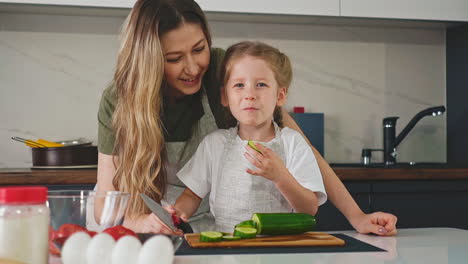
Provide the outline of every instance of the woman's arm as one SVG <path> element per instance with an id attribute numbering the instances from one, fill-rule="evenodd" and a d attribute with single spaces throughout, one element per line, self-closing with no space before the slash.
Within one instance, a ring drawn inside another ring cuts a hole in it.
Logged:
<path id="1" fill-rule="evenodd" d="M 131 229 L 136 232 L 141 233 L 153 233 L 176 234 L 166 226 L 153 214 L 142 214 L 142 215 L 130 218 L 126 217 L 123 224 L 126 227 Z M 98 153 L 98 159 L 97 182 L 96 186 L 98 192 L 115 191 L 116 189 L 113 184 L 113 180 L 115 175 L 116 169 L 113 160 L 115 156 Z M 95 205 L 95 210 L 96 221 L 99 222 L 99 216 L 101 211 L 103 207 L 103 203 L 96 202 Z"/>
<path id="2" fill-rule="evenodd" d="M 378 212 L 376 213 L 366 215 L 359 207 L 341 181 L 329 165 L 312 145 L 308 140 L 300 128 L 287 111 L 283 109 L 283 123 L 284 125 L 297 131 L 302 134 L 312 149 L 314 153 L 323 178 L 324 183 L 328 198 L 334 205 L 347 219 L 356 230 L 361 233 L 368 233 L 370 232 L 381 235 L 396 235 L 396 224 L 397 218 L 390 214 Z"/>
<path id="3" fill-rule="evenodd" d="M 99 152 L 98 155 L 97 181 L 97 191 L 114 191 L 116 190 L 114 186 L 113 185 L 113 180 L 116 170 L 113 161 L 114 156 L 110 155 L 107 155 Z"/>
<path id="4" fill-rule="evenodd" d="M 98 155 L 97 181 L 96 186 L 96 192 L 101 193 L 105 193 L 108 191 L 114 191 L 116 190 L 112 183 L 113 178 L 115 173 L 115 167 L 112 161 L 113 157 L 114 156 L 103 154 L 99 152 Z M 104 200 L 98 197 L 94 203 L 94 215 L 96 223 L 98 224 L 100 223 L 101 215 L 104 205 Z"/>

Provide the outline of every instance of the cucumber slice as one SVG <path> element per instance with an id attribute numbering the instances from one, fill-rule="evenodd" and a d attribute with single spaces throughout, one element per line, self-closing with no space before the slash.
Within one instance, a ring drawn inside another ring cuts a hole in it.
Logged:
<path id="1" fill-rule="evenodd" d="M 255 143 L 253 141 L 249 140 L 248 143 L 249 146 L 256 151 L 260 153 L 262 153 L 255 145 Z"/>
<path id="2" fill-rule="evenodd" d="M 236 227 L 234 230 L 234 236 L 236 236 L 242 238 L 242 239 L 255 238 L 257 233 L 257 229 L 256 228 L 248 227 Z"/>
<path id="3" fill-rule="evenodd" d="M 256 228 L 256 222 L 252 220 L 245 220 L 247 221 L 243 221 L 236 225 L 235 227 L 249 227 Z"/>
<path id="4" fill-rule="evenodd" d="M 226 235 L 222 237 L 223 240 L 230 241 L 240 240 L 241 238 L 237 236 L 227 235 Z"/>
<path id="5" fill-rule="evenodd" d="M 257 234 L 262 235 L 283 235 L 298 234 L 314 230 L 316 223 L 315 217 L 311 215 L 303 213 L 256 213 L 252 216 L 252 220 L 256 222 Z"/>
<path id="6" fill-rule="evenodd" d="M 222 240 L 223 235 L 221 232 L 211 231 L 205 231 L 200 233 L 200 242 L 217 242 Z"/>

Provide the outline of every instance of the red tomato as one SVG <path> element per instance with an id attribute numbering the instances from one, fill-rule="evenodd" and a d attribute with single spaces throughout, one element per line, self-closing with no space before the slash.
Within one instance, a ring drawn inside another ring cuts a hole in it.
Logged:
<path id="1" fill-rule="evenodd" d="M 88 230 L 80 225 L 72 224 L 66 223 L 68 224 L 63 224 L 56 232 L 56 237 L 59 238 L 67 238 L 73 234 L 73 233 L 82 231 L 83 232 L 87 232 Z"/>
<path id="2" fill-rule="evenodd" d="M 57 235 L 56 236 L 56 231 L 51 227 L 53 226 L 49 226 L 49 240 L 53 240 L 55 239 Z"/>
<path id="3" fill-rule="evenodd" d="M 126 235 L 130 235 L 135 237 L 138 238 L 138 237 L 135 232 L 122 226 L 123 225 L 118 225 L 104 230 L 103 233 L 106 233 L 112 236 L 116 241 L 122 237 Z"/>
<path id="4" fill-rule="evenodd" d="M 60 251 L 58 247 L 56 246 L 52 240 L 50 240 L 49 243 L 49 253 L 53 255 L 56 255 L 60 256 Z"/>
<path id="5" fill-rule="evenodd" d="M 66 224 L 61 225 L 57 231 L 55 231 L 50 225 L 49 232 L 49 253 L 55 255 L 60 255 L 60 250 L 58 246 L 62 246 L 65 242 L 73 233 L 80 232 L 85 232 L 91 237 L 92 237 L 97 234 L 97 232 L 91 231 L 89 231 L 85 228 L 79 225 L 66 223 L 68 224 Z"/>
<path id="6" fill-rule="evenodd" d="M 55 230 L 54 230 L 51 225 L 49 228 L 49 253 L 53 255 L 60 255 L 60 251 L 58 247 L 55 245 L 53 241 L 56 239 L 57 234 Z"/>
<path id="7" fill-rule="evenodd" d="M 88 230 L 87 232 L 88 234 L 91 238 L 95 236 L 95 235 L 98 233 L 94 231 L 90 231 Z"/>

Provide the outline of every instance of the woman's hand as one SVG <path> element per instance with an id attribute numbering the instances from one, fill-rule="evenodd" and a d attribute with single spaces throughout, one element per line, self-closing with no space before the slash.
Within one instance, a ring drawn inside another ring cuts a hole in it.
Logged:
<path id="1" fill-rule="evenodd" d="M 126 218 L 123 225 L 137 233 L 151 233 L 171 235 L 183 235 L 183 232 L 181 230 L 173 231 L 167 226 L 155 215 L 152 212 L 151 214 L 147 214 L 136 217 L 130 218 Z"/>
<path id="2" fill-rule="evenodd" d="M 164 209 L 170 213 L 173 217 L 174 219 L 174 216 L 178 218 L 187 223 L 188 222 L 188 218 L 187 215 L 180 210 L 177 210 L 175 206 L 171 205 L 166 205 L 168 206 L 164 206 Z"/>
<path id="3" fill-rule="evenodd" d="M 257 170 L 247 169 L 247 172 L 253 175 L 261 176 L 272 181 L 276 183 L 284 177 L 284 175 L 288 175 L 289 173 L 283 162 L 279 156 L 272 150 L 260 144 L 255 144 L 255 145 L 261 153 L 255 150 L 251 147 L 247 145 L 244 155 L 247 160 L 256 167 L 258 168 Z"/>
<path id="4" fill-rule="evenodd" d="M 396 224 L 397 222 L 397 217 L 391 214 L 382 212 L 377 212 L 369 214 L 362 214 L 354 218 L 350 221 L 353 226 L 357 232 L 364 234 L 371 233 L 381 236 L 393 236 L 397 234 Z"/>

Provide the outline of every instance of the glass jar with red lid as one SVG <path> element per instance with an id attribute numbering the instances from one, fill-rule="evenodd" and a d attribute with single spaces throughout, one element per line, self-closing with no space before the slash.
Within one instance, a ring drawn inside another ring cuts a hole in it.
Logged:
<path id="1" fill-rule="evenodd" d="M 12 187 L 6 187 L 0 188 L 0 259 L 14 261 L 21 263 L 48 264 L 48 245 L 50 214 L 46 204 L 47 198 L 47 188 L 36 186 L 16 186 Z"/>

